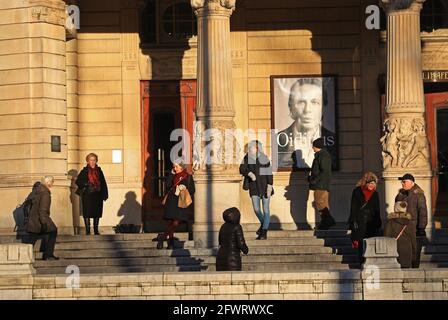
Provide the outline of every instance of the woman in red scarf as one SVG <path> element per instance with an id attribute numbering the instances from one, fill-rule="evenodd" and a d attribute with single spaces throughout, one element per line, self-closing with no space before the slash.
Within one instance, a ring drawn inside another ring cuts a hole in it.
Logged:
<path id="1" fill-rule="evenodd" d="M 352 194 L 350 216 L 348 221 L 351 232 L 352 247 L 358 249 L 358 252 L 361 262 L 363 262 L 363 239 L 377 236 L 382 224 L 381 220 L 379 198 L 376 188 L 378 180 L 377 176 L 371 172 L 367 172 L 358 183 Z"/>
<path id="2" fill-rule="evenodd" d="M 103 208 L 103 201 L 108 200 L 108 187 L 103 173 L 101 169 L 97 164 L 98 160 L 98 155 L 91 153 L 86 156 L 87 165 L 80 172 L 75 182 L 78 187 L 77 193 L 81 195 L 82 203 L 82 216 L 83 214 L 86 230 L 86 234 L 90 235 L 90 218 L 93 218 L 94 226 L 94 234 L 99 236 L 99 220 L 102 216 Z"/>
<path id="3" fill-rule="evenodd" d="M 164 214 L 163 219 L 168 220 L 168 225 L 166 230 L 163 234 L 159 234 L 157 238 L 157 249 L 162 249 L 164 240 L 168 240 L 168 249 L 174 249 L 174 233 L 180 222 L 184 221 L 184 222 L 188 221 L 188 208 L 180 208 L 178 205 L 179 195 L 183 190 L 187 189 L 192 198 L 195 191 L 195 187 L 193 179 L 188 173 L 186 169 L 186 165 L 180 161 L 175 161 L 173 164 L 173 169 L 170 175 L 167 179 L 166 185 L 167 195 L 166 201 L 164 207 Z"/>

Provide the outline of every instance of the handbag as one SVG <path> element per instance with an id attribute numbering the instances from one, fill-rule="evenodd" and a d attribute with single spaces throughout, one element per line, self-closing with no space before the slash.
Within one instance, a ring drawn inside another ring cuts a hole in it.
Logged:
<path id="1" fill-rule="evenodd" d="M 178 200 L 178 207 L 181 208 L 186 208 L 192 203 L 192 199 L 188 189 L 185 189 L 181 191 L 180 192 Z"/>

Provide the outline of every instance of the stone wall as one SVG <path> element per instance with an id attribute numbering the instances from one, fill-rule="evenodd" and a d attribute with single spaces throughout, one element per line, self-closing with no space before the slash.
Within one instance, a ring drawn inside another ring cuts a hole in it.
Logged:
<path id="1" fill-rule="evenodd" d="M 381 270 L 383 281 L 379 289 L 366 289 L 369 275 L 358 270 L 349 271 L 307 272 L 259 273 L 249 272 L 222 272 L 176 273 L 123 274 L 103 275 L 85 275 L 80 277 L 80 288 L 66 288 L 67 276 L 35 276 L 32 282 L 19 282 L 17 278 L 0 276 L 0 297 L 16 299 L 31 299 L 31 295 L 27 296 L 13 296 L 10 290 L 19 285 L 24 288 L 32 289 L 32 299 L 136 299 L 193 300 L 220 299 L 231 300 L 235 299 L 246 300 L 323 300 L 332 299 L 336 300 L 395 299 L 401 295 L 404 300 L 439 299 L 448 300 L 448 270 L 412 270 L 403 272 L 403 278 L 394 278 L 398 275 L 396 270 Z M 380 290 L 383 284 L 387 290 Z"/>

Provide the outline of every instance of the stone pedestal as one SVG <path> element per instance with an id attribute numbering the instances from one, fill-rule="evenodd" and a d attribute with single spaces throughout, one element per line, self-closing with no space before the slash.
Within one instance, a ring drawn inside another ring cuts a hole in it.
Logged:
<path id="1" fill-rule="evenodd" d="M 402 288 L 403 278 L 403 273 L 397 260 L 398 255 L 397 248 L 397 242 L 395 239 L 386 237 L 375 237 L 364 240 L 365 248 L 364 257 L 367 259 L 363 265 L 362 279 L 363 289 L 363 300 L 383 300 L 388 299 L 399 300 L 403 300 L 403 292 Z"/>
<path id="2" fill-rule="evenodd" d="M 411 173 L 416 178 L 416 182 L 425 192 L 428 208 L 429 221 L 428 228 L 432 228 L 431 205 L 431 186 L 430 182 L 432 175 L 430 164 L 430 158 L 429 147 L 426 132 L 424 96 L 422 74 L 420 27 L 420 11 L 425 0 L 415 0 L 406 2 L 394 0 L 380 0 L 387 15 L 387 96 L 386 109 L 387 117 L 384 122 L 384 134 L 381 140 L 382 145 L 385 188 L 386 211 L 389 212 L 393 209 L 395 197 L 401 187 L 397 178 L 406 173 Z"/>
<path id="3" fill-rule="evenodd" d="M 232 71 L 230 37 L 230 18 L 235 6 L 235 1 L 199 0 L 191 0 L 191 4 L 197 17 L 198 23 L 197 91 L 197 123 L 195 127 L 194 148 L 194 161 L 196 189 L 194 206 L 195 212 L 195 221 L 193 227 L 193 236 L 197 246 L 208 247 L 217 245 L 219 229 L 223 222 L 222 214 L 225 209 L 232 207 L 240 207 L 239 191 L 241 178 L 237 170 L 237 155 L 238 147 L 229 131 L 235 128 L 234 118 L 235 114 L 232 78 Z"/>
<path id="4" fill-rule="evenodd" d="M 32 299 L 33 277 L 36 272 L 33 266 L 34 261 L 33 250 L 33 246 L 30 244 L 0 244 L 0 300 L 17 300 Z"/>

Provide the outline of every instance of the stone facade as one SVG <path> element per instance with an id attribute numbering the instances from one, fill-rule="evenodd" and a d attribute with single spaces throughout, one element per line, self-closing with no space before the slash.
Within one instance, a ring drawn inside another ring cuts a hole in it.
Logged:
<path id="1" fill-rule="evenodd" d="M 118 214 L 129 193 L 133 194 L 138 204 L 142 204 L 142 153 L 140 80 L 201 79 L 203 65 L 199 57 L 204 44 L 196 37 L 189 39 L 187 47 L 155 46 L 148 48 L 140 45 L 138 22 L 139 1 L 95 0 L 66 1 L 78 5 L 81 13 L 81 29 L 75 34 L 66 34 L 64 4 L 61 0 L 29 1 L 3 1 L 0 5 L 0 137 L 0 200 L 3 205 L 0 215 L 0 232 L 11 233 L 14 226 L 13 212 L 29 192 L 34 181 L 44 174 L 53 174 L 56 178 L 52 209 L 53 215 L 61 233 L 71 233 L 79 224 L 79 201 L 70 182 L 84 165 L 84 156 L 90 152 L 96 152 L 109 184 L 110 195 L 101 224 L 105 231 L 111 232 L 111 227 L 120 221 Z M 241 129 L 271 129 L 270 94 L 270 75 L 338 74 L 337 93 L 340 170 L 334 173 L 331 194 L 332 211 L 339 222 L 345 222 L 348 216 L 350 193 L 363 171 L 382 172 L 380 136 L 379 92 L 376 83 L 378 76 L 387 70 L 385 52 L 380 43 L 378 30 L 368 30 L 364 27 L 365 7 L 379 2 L 375 0 L 340 0 L 336 6 L 332 0 L 308 1 L 278 0 L 274 8 L 271 0 L 247 0 L 235 3 L 229 0 L 220 8 L 231 11 L 226 56 L 226 96 L 229 115 L 218 115 L 232 121 L 231 125 Z M 316 216 L 308 195 L 305 172 L 277 172 L 274 178 L 276 192 L 271 202 L 271 216 L 284 228 L 296 228 L 296 223 L 315 224 Z M 238 187 L 239 176 L 217 175 L 213 184 L 218 193 L 230 180 L 235 204 L 242 208 L 242 223 L 257 223 L 248 195 Z M 427 69 L 439 69 L 446 63 L 444 46 L 437 45 L 435 37 L 447 37 L 442 30 L 436 35 L 422 35 L 433 39 L 425 48 L 409 47 L 405 49 L 422 55 L 422 66 Z M 424 170 L 417 174 L 428 197 L 430 193 L 429 172 L 425 162 Z M 210 226 L 199 205 L 197 231 L 207 231 Z M 51 135 L 61 136 L 62 152 L 50 152 Z M 386 201 L 390 201 L 398 186 L 392 183 L 386 190 Z M 114 150 L 122 153 L 122 161 L 118 163 L 111 161 Z M 197 9 L 210 2 L 219 5 L 214 1 L 193 1 Z M 218 212 L 214 216 L 215 230 L 221 222 Z M 139 217 L 141 208 L 137 205 L 132 208 L 134 215 Z M 198 179 L 208 184 L 211 180 L 198 175 Z M 205 99 L 205 91 L 199 91 L 198 99 Z M 395 180 L 397 171 L 389 175 L 385 175 Z M 224 199 L 214 199 L 215 205 Z M 269 142 L 265 148 L 270 153 Z"/>

